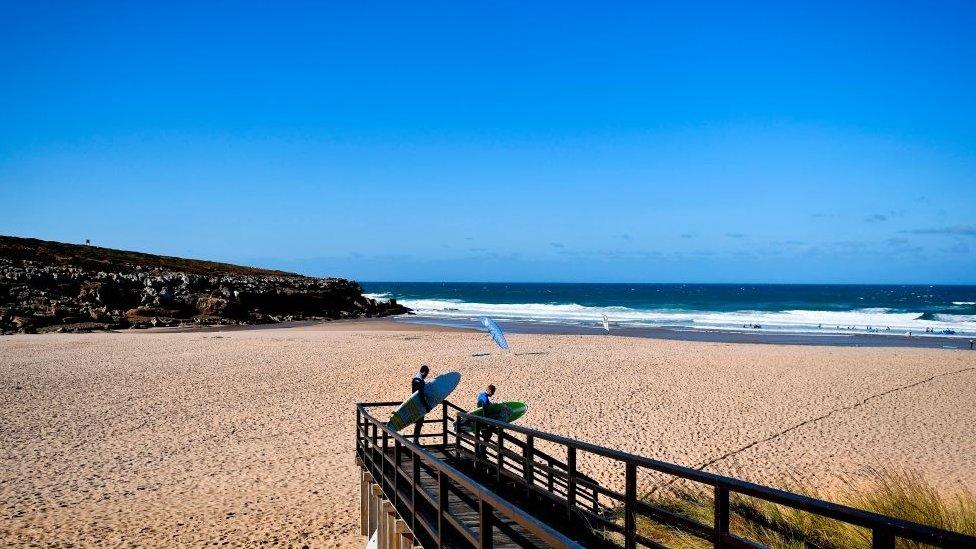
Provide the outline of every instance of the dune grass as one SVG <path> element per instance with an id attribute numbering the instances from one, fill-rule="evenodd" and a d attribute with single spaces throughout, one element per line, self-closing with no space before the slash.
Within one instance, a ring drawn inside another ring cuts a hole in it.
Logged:
<path id="1" fill-rule="evenodd" d="M 927 525 L 976 536 L 976 495 L 967 491 L 949 496 L 943 494 L 917 474 L 884 469 L 871 471 L 866 480 L 857 482 L 847 481 L 844 489 L 836 493 L 826 494 L 801 486 L 791 489 L 796 492 L 858 508 Z M 731 502 L 730 530 L 736 535 L 775 548 L 871 548 L 871 535 L 869 530 L 753 498 L 733 495 Z M 710 525 L 713 520 L 713 502 L 711 493 L 686 487 L 671 487 L 664 492 L 647 498 L 647 502 L 661 509 Z M 681 549 L 711 547 L 710 543 L 683 532 L 646 519 L 639 519 L 637 525 L 639 532 L 667 546 Z M 910 548 L 927 546 L 898 539 L 898 547 Z"/>

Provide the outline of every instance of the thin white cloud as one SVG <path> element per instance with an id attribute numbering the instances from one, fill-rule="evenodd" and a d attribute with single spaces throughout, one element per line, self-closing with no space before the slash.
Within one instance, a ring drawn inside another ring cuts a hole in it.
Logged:
<path id="1" fill-rule="evenodd" d="M 902 233 L 924 235 L 945 235 L 968 236 L 976 236 L 976 226 L 968 225 L 957 225 L 953 226 L 936 228 L 923 228 L 910 230 L 900 231 Z"/>

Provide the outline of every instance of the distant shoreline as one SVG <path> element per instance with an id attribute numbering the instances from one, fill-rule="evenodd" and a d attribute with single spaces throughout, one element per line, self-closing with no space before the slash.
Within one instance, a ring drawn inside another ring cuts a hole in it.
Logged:
<path id="1" fill-rule="evenodd" d="M 742 343 L 861 347 L 897 347 L 951 349 L 969 349 L 969 339 L 964 337 L 948 337 L 936 335 L 915 335 L 911 336 L 879 333 L 860 333 L 846 334 L 828 333 L 820 334 L 805 332 L 801 333 L 692 329 L 681 327 L 640 327 L 622 326 L 611 328 L 611 335 L 617 336 L 672 340 L 729 343 Z M 605 333 L 601 327 L 577 324 L 516 321 L 497 321 L 507 333 L 566 335 L 601 335 Z M 447 329 L 461 329 L 480 330 L 480 322 L 473 320 L 412 315 L 392 317 L 392 322 L 405 325 L 437 326 Z"/>
<path id="2" fill-rule="evenodd" d="M 965 337 L 950 337 L 935 335 L 915 335 L 911 336 L 880 333 L 864 334 L 808 333 L 692 329 L 681 327 L 642 327 L 622 326 L 610 328 L 613 336 L 700 342 L 812 346 L 870 347 L 890 347 L 969 350 L 969 339 Z M 482 331 L 481 323 L 476 320 L 415 315 L 390 317 L 325 321 L 301 321 L 254 325 L 195 326 L 119 331 L 119 333 L 178 333 L 191 332 L 210 333 L 282 329 L 296 329 L 318 331 L 353 331 L 376 332 L 406 331 L 417 332 L 461 332 Z M 601 336 L 605 333 L 601 327 L 574 324 L 503 320 L 498 322 L 505 332 L 516 334 Z"/>

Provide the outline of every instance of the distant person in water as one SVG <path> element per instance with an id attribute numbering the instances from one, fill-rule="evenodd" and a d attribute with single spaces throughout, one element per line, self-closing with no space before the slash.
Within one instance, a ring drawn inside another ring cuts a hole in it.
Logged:
<path id="1" fill-rule="evenodd" d="M 419 393 L 420 401 L 425 413 L 429 412 L 425 391 L 426 379 L 429 374 L 429 366 L 423 364 L 420 369 L 413 378 L 411 384 L 411 393 Z M 413 436 L 416 444 L 420 445 L 420 436 L 422 429 L 424 419 L 422 416 L 415 424 Z"/>

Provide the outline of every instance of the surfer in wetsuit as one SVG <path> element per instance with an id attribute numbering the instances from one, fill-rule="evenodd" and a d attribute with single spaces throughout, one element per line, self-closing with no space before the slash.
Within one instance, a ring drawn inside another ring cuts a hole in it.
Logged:
<path id="1" fill-rule="evenodd" d="M 415 392 L 419 394 L 421 403 L 424 407 L 424 413 L 429 412 L 425 390 L 426 381 L 425 380 L 429 373 L 429 367 L 423 364 L 420 369 L 413 378 L 411 384 L 411 393 Z M 419 445 L 420 443 L 420 436 L 423 424 L 423 416 L 415 423 L 414 432 L 414 442 Z"/>
<path id="2" fill-rule="evenodd" d="M 488 413 L 488 407 L 492 404 L 491 397 L 495 394 L 496 388 L 493 384 L 489 384 L 485 390 L 477 395 L 477 407 L 484 409 L 484 417 L 490 417 Z M 486 427 L 481 432 L 481 437 L 485 442 L 489 441 L 494 431 L 494 427 Z"/>
<path id="3" fill-rule="evenodd" d="M 481 392 L 477 395 L 476 407 L 483 409 L 483 417 L 489 417 L 488 408 L 491 404 L 491 398 L 495 392 L 495 386 L 490 384 L 485 391 Z M 484 442 L 488 442 L 494 432 L 494 428 L 489 426 L 483 426 L 479 428 L 479 436 Z M 486 455 L 486 448 L 476 444 L 476 454 L 479 459 L 484 459 Z"/>

